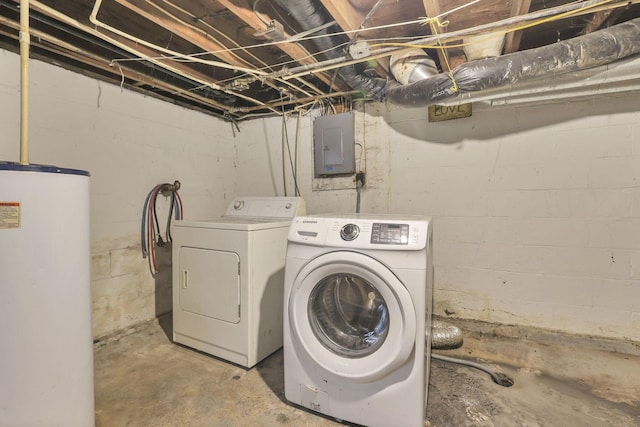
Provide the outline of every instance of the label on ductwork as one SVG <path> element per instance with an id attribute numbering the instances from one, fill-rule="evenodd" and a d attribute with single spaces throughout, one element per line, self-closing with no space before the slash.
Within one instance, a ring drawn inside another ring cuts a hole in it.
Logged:
<path id="1" fill-rule="evenodd" d="M 434 122 L 470 117 L 472 114 L 472 103 L 465 103 L 467 104 L 462 104 L 450 106 L 434 105 L 430 105 L 428 108 L 428 116 L 429 122 Z"/>
<path id="2" fill-rule="evenodd" d="M 0 202 L 0 229 L 11 229 L 20 228 L 21 210 L 21 206 L 20 202 Z"/>

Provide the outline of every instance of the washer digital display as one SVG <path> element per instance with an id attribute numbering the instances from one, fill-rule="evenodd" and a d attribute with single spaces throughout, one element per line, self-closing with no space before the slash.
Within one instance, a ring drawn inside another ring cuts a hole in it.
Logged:
<path id="1" fill-rule="evenodd" d="M 409 224 L 404 224 L 374 223 L 372 229 L 371 239 L 370 242 L 376 244 L 407 245 L 409 240 Z"/>

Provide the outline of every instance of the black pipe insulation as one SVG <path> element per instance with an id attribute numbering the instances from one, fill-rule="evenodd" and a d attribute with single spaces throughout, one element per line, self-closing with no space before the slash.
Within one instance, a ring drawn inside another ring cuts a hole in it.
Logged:
<path id="1" fill-rule="evenodd" d="M 298 0 L 293 2 L 289 0 L 271 0 L 276 4 L 289 13 L 301 27 L 303 31 L 306 31 L 317 28 L 332 20 L 321 7 L 319 1 L 309 0 Z M 367 76 L 357 71 L 354 65 L 347 65 L 337 70 L 338 75 L 349 87 L 360 92 L 362 96 L 380 100 L 384 97 L 384 93 L 387 80 L 380 78 Z M 338 44 L 330 34 L 326 28 L 317 32 L 315 35 L 322 35 L 328 37 L 317 37 L 312 40 L 318 50 L 322 52 L 327 59 L 343 58 L 345 53 L 336 48 Z"/>
<path id="2" fill-rule="evenodd" d="M 455 91 L 453 82 L 447 73 L 442 73 L 408 85 L 402 85 L 396 82 L 390 82 L 386 88 L 386 95 L 389 102 L 411 107 L 425 106 L 445 99 L 452 98 L 463 92 L 473 92 L 491 88 L 495 88 L 539 77 L 549 77 L 569 72 L 591 68 L 608 64 L 632 55 L 640 53 L 640 17 L 626 22 L 582 36 L 538 48 L 513 53 L 497 57 L 467 62 L 454 69 L 453 74 L 459 92 Z"/>
<path id="3" fill-rule="evenodd" d="M 417 82 L 406 85 L 356 72 L 355 65 L 349 65 L 339 68 L 337 72 L 341 79 L 353 89 L 360 91 L 363 96 L 379 100 L 387 99 L 391 103 L 412 107 L 426 106 L 447 99 L 452 98 L 463 92 L 474 92 L 506 85 L 543 76 L 547 77 L 608 64 L 640 52 L 640 17 L 609 28 L 542 47 L 518 52 L 493 58 L 478 60 L 465 63 L 453 70 L 455 85 L 448 73 L 441 73 Z M 316 28 L 331 20 L 316 0 L 300 0 L 293 2 L 286 0 L 272 0 L 291 15 L 304 30 Z M 325 56 L 330 59 L 341 57 L 345 58 L 344 53 L 335 48 L 337 44 L 332 37 L 321 37 L 312 40 L 318 49 L 325 52 Z M 324 29 L 317 34 L 329 35 L 328 30 Z"/>

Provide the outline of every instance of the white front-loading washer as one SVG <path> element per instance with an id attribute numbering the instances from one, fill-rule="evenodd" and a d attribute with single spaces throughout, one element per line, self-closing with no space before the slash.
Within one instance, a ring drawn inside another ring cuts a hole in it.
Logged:
<path id="1" fill-rule="evenodd" d="M 289 402 L 338 419 L 369 426 L 390 427 L 418 427 L 424 425 L 429 371 L 432 300 L 432 227 L 430 218 L 413 216 L 365 216 L 319 215 L 293 218 L 289 232 L 285 276 L 284 307 L 284 356 L 285 396 Z"/>
<path id="2" fill-rule="evenodd" d="M 203 221 L 175 221 L 172 228 L 173 308 L 173 338 L 176 342 L 249 368 L 282 347 L 282 312 L 284 272 L 288 229 L 293 216 L 306 213 L 304 199 L 293 197 L 247 197 L 234 199 L 224 217 Z"/>

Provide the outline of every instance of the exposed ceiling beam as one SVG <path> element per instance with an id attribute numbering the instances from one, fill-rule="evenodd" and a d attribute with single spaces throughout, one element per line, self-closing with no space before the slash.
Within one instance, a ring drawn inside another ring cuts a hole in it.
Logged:
<path id="1" fill-rule="evenodd" d="M 296 100 L 291 100 L 285 101 L 283 100 L 269 103 L 269 106 L 276 107 L 294 104 L 299 103 L 304 103 L 316 101 L 323 99 L 335 97 L 346 97 L 357 93 L 359 91 L 353 90 L 350 91 L 340 92 L 305 98 L 301 98 Z M 255 111 L 258 109 L 255 107 L 248 107 L 242 111 L 250 112 Z"/>
<path id="2" fill-rule="evenodd" d="M 616 9 L 600 11 L 593 14 L 591 18 L 586 24 L 582 34 L 587 34 L 597 30 L 611 26 L 614 21 L 623 13 L 624 9 L 622 8 L 618 8 Z"/>
<path id="3" fill-rule="evenodd" d="M 158 60 L 159 54 L 155 51 L 118 35 L 105 30 L 100 30 L 96 29 L 89 23 L 84 23 L 63 14 L 43 3 L 37 0 L 30 0 L 31 8 L 53 19 L 57 20 L 108 42 L 140 58 L 146 58 L 145 60 L 158 66 L 164 69 L 178 74 L 206 86 L 210 85 L 210 77 L 198 72 L 187 66 L 179 62 L 167 59 Z M 209 104 L 217 108 L 230 114 L 234 114 L 234 109 L 213 99 L 209 99 Z M 229 91 L 230 95 L 236 95 Z"/>
<path id="4" fill-rule="evenodd" d="M 250 6 L 246 1 L 230 0 L 218 0 L 216 1 L 252 28 L 256 32 L 265 31 L 265 25 L 255 14 Z M 293 59 L 300 63 L 305 65 L 317 63 L 315 59 L 304 47 L 297 43 L 279 43 L 275 45 Z M 316 76 L 327 84 L 331 85 L 331 77 L 324 73 L 320 73 Z M 290 36 L 285 33 L 285 38 Z"/>
<path id="5" fill-rule="evenodd" d="M 507 32 L 525 26 L 531 26 L 533 22 L 559 15 L 563 15 L 560 20 L 569 18 L 568 13 L 572 17 L 593 13 L 594 10 L 604 10 L 624 7 L 630 4 L 640 3 L 640 0 L 620 0 L 600 6 L 592 6 L 602 3 L 598 0 L 587 0 L 577 3 L 570 3 L 529 13 L 524 15 L 513 17 L 468 28 L 457 30 L 442 34 L 439 39 L 446 43 L 462 41 L 464 37 L 500 31 Z M 313 66 L 302 66 L 289 69 L 290 73 L 282 78 L 289 79 L 323 71 L 331 70 L 342 66 L 355 64 L 392 55 L 410 49 L 398 47 L 382 47 L 371 52 L 369 56 L 356 59 L 334 59 L 323 61 Z M 416 44 L 429 45 L 437 44 L 438 37 L 430 35 L 412 42 Z"/>
<path id="6" fill-rule="evenodd" d="M 454 68 L 467 61 L 463 55 L 450 56 L 445 49 L 438 49 L 437 52 L 441 67 L 443 71 L 449 71 Z M 433 18 L 441 15 L 443 11 L 439 0 L 423 0 L 425 11 L 428 18 Z M 446 26 L 439 26 L 437 22 L 430 24 L 432 31 L 434 35 L 447 32 Z"/>
<path id="7" fill-rule="evenodd" d="M 79 48 L 49 34 L 30 27 L 30 32 L 33 37 L 32 46 L 52 53 L 90 66 L 97 70 L 101 70 L 113 76 L 111 80 L 103 74 L 91 73 L 114 83 L 118 81 L 125 82 L 125 78 L 132 82 L 138 82 L 134 84 L 123 83 L 128 86 L 138 86 L 145 85 L 159 88 L 169 93 L 177 94 L 185 100 L 190 100 L 201 105 L 207 105 L 213 108 L 218 108 L 217 104 L 210 99 L 192 92 L 187 91 L 158 79 L 149 76 L 125 65 L 114 67 L 110 59 Z M 0 23 L 14 29 L 19 29 L 19 24 L 4 17 L 0 16 Z M 17 34 L 11 34 L 0 30 L 1 35 L 17 40 Z M 146 93 L 150 93 L 164 100 L 170 99 L 147 90 L 140 90 Z M 55 59 L 48 62 L 56 63 Z M 89 68 L 84 70 L 90 72 Z"/>
<path id="8" fill-rule="evenodd" d="M 197 46 L 207 52 L 215 52 L 213 55 L 230 64 L 246 68 L 254 67 L 255 65 L 233 53 L 228 51 L 227 47 L 205 31 L 193 25 L 188 24 L 166 10 L 145 0 L 114 0 L 119 4 L 152 22 L 166 29 Z"/>
<path id="9" fill-rule="evenodd" d="M 513 31 L 508 33 L 507 33 L 505 37 L 504 52 L 506 54 L 515 52 L 519 50 L 522 35 L 522 31 Z M 515 0 L 512 4 L 511 12 L 510 16 L 513 17 L 527 14 L 529 12 L 531 4 L 531 0 Z"/>
<path id="10" fill-rule="evenodd" d="M 238 66 L 240 68 L 257 68 L 255 64 L 244 59 L 231 51 L 227 47 L 204 30 L 188 23 L 160 7 L 151 3 L 149 0 L 114 0 L 118 3 L 148 20 L 170 31 L 185 40 L 193 44 L 205 52 L 212 52 L 212 55 L 232 65 Z M 287 87 L 281 87 L 270 80 L 266 80 L 262 83 L 279 91 L 284 91 L 288 92 L 293 89 L 306 96 L 310 95 L 307 91 L 302 91 L 294 85 L 286 82 Z M 268 65 L 256 56 L 255 61 L 260 61 L 261 68 Z"/>
<path id="11" fill-rule="evenodd" d="M 360 28 L 364 22 L 366 29 L 365 16 L 351 5 L 349 1 L 339 0 L 320 0 L 323 5 L 336 21 L 343 31 L 349 32 L 347 35 L 350 39 L 353 39 L 355 34 L 350 31 L 361 29 Z M 379 58 L 376 62 L 376 69 L 379 74 L 384 77 L 389 76 L 389 59 L 385 57 L 386 58 Z M 376 3 L 372 2 L 372 6 Z"/>

